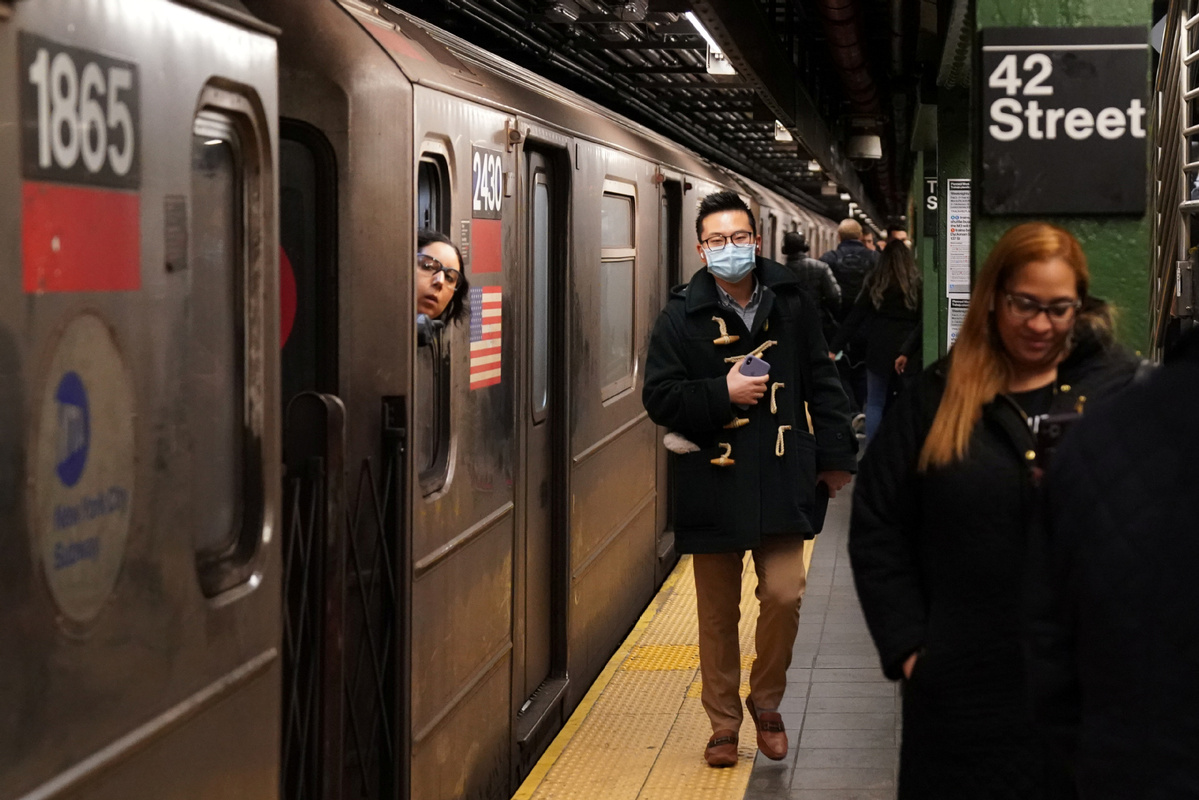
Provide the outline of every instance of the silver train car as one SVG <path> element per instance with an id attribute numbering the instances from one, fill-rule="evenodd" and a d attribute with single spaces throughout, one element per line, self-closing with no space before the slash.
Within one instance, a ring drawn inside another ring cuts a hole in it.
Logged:
<path id="1" fill-rule="evenodd" d="M 0 611 L 0 678 L 11 713 L 0 724 L 0 798 L 110 796 L 344 798 L 507 798 L 561 727 L 675 562 L 660 430 L 641 409 L 640 385 L 649 331 L 669 289 L 701 267 L 691 234 L 698 198 L 723 187 L 738 190 L 759 215 L 765 255 L 780 258 L 784 232 L 803 230 L 815 255 L 834 245 L 836 225 L 566 90 L 410 17 L 353 0 L 247 0 L 218 4 L 91 0 L 23 0 L 0 26 L 5 46 L 22 55 L 0 68 L 0 133 L 9 224 L 0 231 L 11 288 L 0 300 L 0 475 L 0 519 L 7 530 Z M 462 249 L 472 290 L 470 324 L 417 328 L 413 261 L 417 228 L 445 232 Z M 104 286 L 90 285 L 62 230 L 41 184 L 107 192 L 92 214 L 118 215 L 133 202 L 137 246 L 130 255 L 111 244 L 129 222 L 86 228 L 103 252 Z M 75 109 L 79 162 L 58 159 L 72 154 L 66 108 Z M 74 96 L 60 51 L 79 64 Z M 128 167 L 125 135 L 146 142 Z"/>
<path id="2" fill-rule="evenodd" d="M 277 45 L 274 30 L 244 14 L 201 0 L 27 0 L 0 3 L 0 320 L 0 716 L 0 798 L 271 797 L 277 792 L 282 665 L 280 535 L 281 456 L 277 310 Z"/>

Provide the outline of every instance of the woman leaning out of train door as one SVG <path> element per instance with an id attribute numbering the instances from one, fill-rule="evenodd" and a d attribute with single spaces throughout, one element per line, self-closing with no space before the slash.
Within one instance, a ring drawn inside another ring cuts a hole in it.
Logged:
<path id="1" fill-rule="evenodd" d="M 1037 498 L 1036 442 L 1027 420 L 1033 415 L 1081 410 L 1123 388 L 1133 377 L 1140 360 L 1113 342 L 1112 309 L 1090 294 L 1086 258 L 1072 234 L 1035 221 L 1010 229 L 995 246 L 980 273 L 960 335 L 950 355 L 928 368 L 889 411 L 861 465 L 851 519 L 849 549 L 859 597 L 886 676 L 904 681 L 899 799 L 988 798 L 1031 800 L 1072 796 L 1064 768 L 1030 718 L 1023 647 L 1027 540 Z"/>
<path id="2" fill-rule="evenodd" d="M 418 232 L 416 265 L 417 285 L 416 307 L 418 315 L 447 324 L 460 321 L 469 315 L 467 300 L 469 283 L 464 274 L 461 253 L 448 237 L 436 231 L 423 229 Z"/>

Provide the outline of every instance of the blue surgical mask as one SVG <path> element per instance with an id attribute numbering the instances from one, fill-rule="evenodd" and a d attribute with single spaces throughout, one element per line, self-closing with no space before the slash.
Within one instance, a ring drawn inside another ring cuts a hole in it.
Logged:
<path id="1" fill-rule="evenodd" d="M 737 283 L 747 276 L 753 269 L 755 265 L 756 245 L 737 246 L 730 242 L 726 242 L 725 246 L 719 250 L 705 250 L 706 261 L 709 271 L 715 276 L 730 283 Z"/>

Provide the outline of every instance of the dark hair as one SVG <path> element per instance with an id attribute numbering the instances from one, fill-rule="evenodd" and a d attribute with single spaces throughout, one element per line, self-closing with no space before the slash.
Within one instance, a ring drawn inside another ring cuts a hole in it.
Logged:
<path id="1" fill-rule="evenodd" d="M 888 239 L 892 238 L 892 234 L 896 232 L 900 232 L 907 233 L 907 229 L 905 226 L 897 224 L 887 226 L 887 237 Z"/>
<path id="2" fill-rule="evenodd" d="M 893 287 L 902 293 L 905 306 L 910 310 L 915 311 L 919 308 L 922 277 L 911 251 L 905 246 L 884 248 L 876 267 L 870 272 L 864 282 L 863 292 L 868 294 L 875 309 L 881 309 L 884 292 Z"/>
<path id="3" fill-rule="evenodd" d="M 756 235 L 756 224 L 754 216 L 747 204 L 735 192 L 726 190 L 708 195 L 700 202 L 696 219 L 696 227 L 697 239 L 702 239 L 703 221 L 707 216 L 724 211 L 742 211 L 748 215 L 752 232 Z"/>
<path id="4" fill-rule="evenodd" d="M 785 255 L 793 255 L 808 252 L 809 248 L 803 233 L 796 231 L 792 231 L 784 234 L 782 245 L 782 253 Z"/>
<path id="5" fill-rule="evenodd" d="M 469 317 L 469 282 L 466 277 L 464 260 L 458 247 L 446 235 L 433 230 L 423 229 L 418 231 L 417 242 L 418 252 L 430 244 L 435 243 L 446 244 L 452 248 L 458 261 L 458 269 L 461 274 L 460 279 L 450 300 L 446 307 L 438 318 L 447 323 L 451 322 L 458 323 Z"/>

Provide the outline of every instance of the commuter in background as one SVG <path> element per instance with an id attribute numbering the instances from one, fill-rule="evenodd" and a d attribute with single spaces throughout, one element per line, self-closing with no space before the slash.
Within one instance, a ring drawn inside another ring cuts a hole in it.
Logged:
<path id="1" fill-rule="evenodd" d="M 897 225 L 890 225 L 887 230 L 887 245 L 896 242 L 902 243 L 906 247 L 910 248 L 911 242 L 908 237 L 908 232 L 903 226 Z"/>
<path id="2" fill-rule="evenodd" d="M 921 276 L 910 250 L 905 246 L 884 249 L 877 267 L 866 278 L 862 292 L 837 334 L 830 343 L 830 356 L 839 351 L 860 332 L 864 333 L 867 380 L 865 411 L 866 442 L 872 439 L 881 420 L 891 387 L 897 377 L 896 362 L 904 345 L 921 322 Z"/>
<path id="3" fill-rule="evenodd" d="M 786 258 L 786 264 L 798 277 L 801 285 L 818 305 L 821 312 L 822 328 L 826 340 L 831 340 L 836 334 L 838 328 L 837 322 L 840 312 L 841 291 L 830 268 L 825 262 L 807 256 L 810 249 L 802 232 L 787 232 L 783 237 L 782 251 Z"/>
<path id="4" fill-rule="evenodd" d="M 1199 392 L 1199 331 L 1192 331 L 1168 354 L 1165 366 L 1080 422 L 1057 451 L 1046 485 L 1046 568 L 1035 583 L 1036 610 L 1029 643 L 1035 708 L 1071 760 L 1081 800 L 1199 798 L 1199 582 L 1194 578 L 1199 564 L 1199 496 L 1194 457 L 1199 450 L 1199 414 L 1194 413 Z"/>
<path id="5" fill-rule="evenodd" d="M 877 251 L 875 243 L 873 231 L 863 230 L 861 241 L 869 251 Z"/>
<path id="6" fill-rule="evenodd" d="M 1140 361 L 1114 343 L 1111 312 L 1104 302 L 1090 296 L 1087 262 L 1078 242 L 1065 230 L 1036 221 L 1010 229 L 995 246 L 980 273 L 961 332 L 949 356 L 928 368 L 911 388 L 896 400 L 863 460 L 851 518 L 849 549 L 858 594 L 886 676 L 905 680 L 899 797 L 923 800 L 987 798 L 1031 799 L 1069 796 L 1065 770 L 1031 716 L 1023 650 L 1029 525 L 1036 512 L 1036 441 L 1028 424 L 1030 416 L 1089 408 L 1130 383 Z"/>
<path id="7" fill-rule="evenodd" d="M 878 263 L 879 253 L 868 249 L 862 242 L 863 229 L 855 219 L 845 219 L 838 226 L 839 243 L 836 249 L 827 252 L 819 258 L 830 266 L 841 290 L 841 308 L 836 320 L 839 325 L 847 317 L 861 291 L 866 276 Z M 866 396 L 866 373 L 863 354 L 864 343 L 856 338 L 847 341 L 844 356 L 838 362 L 839 371 L 855 411 L 862 411 Z"/>
<path id="8" fill-rule="evenodd" d="M 738 627 L 744 550 L 752 550 L 760 607 L 747 708 L 755 723 L 759 749 L 768 759 L 784 759 L 789 746 L 779 707 L 784 694 L 806 580 L 802 555 L 804 539 L 811 539 L 823 524 L 824 502 L 849 481 L 856 466 L 856 442 L 850 430 L 848 403 L 827 352 L 817 309 L 791 270 L 757 255 L 760 242 L 752 212 L 735 192 L 725 191 L 704 197 L 696 219 L 697 249 L 707 268 L 696 273 L 687 286 L 674 290 L 652 329 L 642 399 L 651 419 L 672 431 L 667 437 L 674 468 L 672 487 L 676 549 L 692 555 L 697 598 L 702 702 L 714 732 L 704 751 L 708 765 L 719 767 L 736 765 L 738 734 L 743 715 L 739 692 L 741 669 Z M 768 374 L 741 372 L 751 353 L 767 362 Z"/>
<path id="9" fill-rule="evenodd" d="M 435 231 L 422 229 L 418 232 L 416 265 L 417 289 L 416 293 L 418 314 L 444 323 L 459 322 L 469 316 L 468 299 L 469 283 L 463 272 L 461 253 L 447 236 Z"/>

